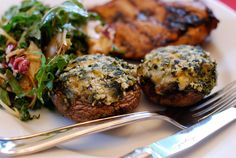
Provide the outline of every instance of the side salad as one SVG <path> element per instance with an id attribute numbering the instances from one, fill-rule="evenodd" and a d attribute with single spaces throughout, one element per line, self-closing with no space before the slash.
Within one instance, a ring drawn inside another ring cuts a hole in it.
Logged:
<path id="1" fill-rule="evenodd" d="M 20 5 L 11 7 L 2 17 L 0 23 L 0 104 L 6 111 L 24 121 L 39 117 L 30 114 L 30 111 L 47 104 L 49 91 L 53 89 L 53 82 L 71 60 L 77 56 L 83 54 L 87 54 L 89 51 L 89 37 L 86 33 L 84 28 L 90 20 L 99 20 L 99 18 L 96 14 L 87 12 L 79 1 L 75 0 L 68 0 L 63 3 L 62 4 L 52 8 L 36 0 L 23 0 Z"/>

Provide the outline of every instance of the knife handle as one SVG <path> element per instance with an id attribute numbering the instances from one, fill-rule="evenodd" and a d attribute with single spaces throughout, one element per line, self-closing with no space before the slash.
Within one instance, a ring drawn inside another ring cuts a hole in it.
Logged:
<path id="1" fill-rule="evenodd" d="M 153 158 L 152 150 L 150 148 L 146 147 L 142 148 L 138 148 L 127 154 L 122 156 L 121 158 Z M 155 158 L 161 158 L 161 157 L 160 155 L 156 155 L 155 153 Z"/>
<path id="2" fill-rule="evenodd" d="M 224 111 L 217 113 L 212 116 L 207 118 L 192 126 L 164 139 L 157 141 L 145 147 L 136 149 L 130 153 L 122 157 L 123 158 L 160 158 L 169 157 L 174 155 L 187 149 L 188 149 L 201 141 L 220 129 L 230 123 L 236 120 L 236 108 L 232 107 Z"/>

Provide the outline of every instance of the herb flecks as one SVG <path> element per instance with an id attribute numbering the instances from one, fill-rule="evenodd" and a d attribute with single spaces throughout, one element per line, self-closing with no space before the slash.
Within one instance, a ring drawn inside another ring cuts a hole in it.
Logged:
<path id="1" fill-rule="evenodd" d="M 119 99 L 123 97 L 128 90 L 133 87 L 137 84 L 137 80 L 135 76 L 135 70 L 136 72 L 135 66 L 126 62 L 122 60 L 102 55 L 88 55 L 79 57 L 72 62 L 70 62 L 64 71 L 59 78 L 59 82 L 63 83 L 63 85 L 69 92 L 67 93 L 68 97 L 79 96 L 81 100 L 86 102 L 88 101 L 92 104 L 104 104 L 109 105 L 115 102 L 119 101 Z"/>
<path id="2" fill-rule="evenodd" d="M 204 94 L 209 94 L 212 89 L 216 84 L 216 76 L 217 78 L 216 69 L 216 62 L 210 57 L 209 53 L 205 51 L 201 48 L 187 45 L 182 45 L 178 46 L 172 46 L 164 47 L 154 50 L 149 54 L 145 58 L 144 62 L 138 69 L 138 73 L 141 79 L 144 78 L 150 78 L 155 85 L 156 93 L 159 94 L 163 94 L 166 89 L 168 89 L 168 85 L 178 85 L 174 87 L 177 89 L 170 89 L 173 90 L 185 91 L 194 90 L 200 92 Z"/>

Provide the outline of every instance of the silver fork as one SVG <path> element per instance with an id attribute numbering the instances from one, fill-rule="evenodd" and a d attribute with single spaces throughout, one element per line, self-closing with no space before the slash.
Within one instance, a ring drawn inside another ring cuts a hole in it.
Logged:
<path id="1" fill-rule="evenodd" d="M 6 155 L 10 156 L 23 155 L 38 152 L 50 148 L 59 144 L 73 139 L 77 137 L 91 134 L 119 127 L 143 120 L 154 119 L 160 119 L 168 122 L 181 129 L 184 129 L 198 122 L 226 109 L 235 105 L 236 101 L 236 80 L 223 88 L 219 91 L 205 98 L 201 102 L 194 106 L 180 109 L 181 108 L 165 108 L 164 110 L 156 112 L 138 112 L 116 116 L 95 120 L 63 127 L 44 132 L 39 133 L 26 136 L 18 137 L 4 138 L 0 138 L 0 155 Z"/>

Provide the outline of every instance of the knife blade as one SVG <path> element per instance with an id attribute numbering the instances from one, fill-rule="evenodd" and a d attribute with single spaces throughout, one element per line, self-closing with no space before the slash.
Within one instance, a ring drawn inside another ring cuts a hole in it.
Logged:
<path id="1" fill-rule="evenodd" d="M 146 146 L 147 147 L 138 148 L 127 154 L 121 157 L 124 158 L 163 158 L 173 156 L 178 153 L 187 149 L 195 145 L 204 139 L 220 129 L 226 125 L 232 122 L 236 119 L 236 108 L 230 108 L 226 110 L 209 117 L 202 121 L 173 135 L 151 144 Z"/>

